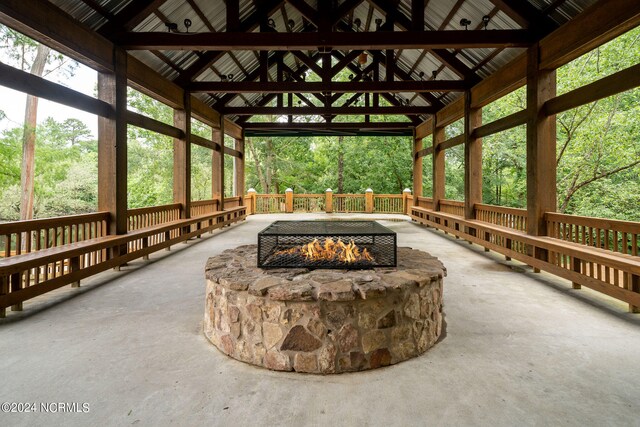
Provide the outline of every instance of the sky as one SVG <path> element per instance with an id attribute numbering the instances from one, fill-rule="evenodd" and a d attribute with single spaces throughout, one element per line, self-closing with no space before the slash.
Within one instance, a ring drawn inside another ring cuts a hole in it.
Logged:
<path id="1" fill-rule="evenodd" d="M 25 106 L 27 94 L 9 89 L 0 85 L 0 110 L 4 112 L 7 118 L 0 120 L 0 131 L 19 126 L 21 126 L 24 120 Z M 68 118 L 75 118 L 80 120 L 85 123 L 95 137 L 97 138 L 97 116 L 69 107 L 40 98 L 38 108 L 38 123 L 42 123 L 47 117 L 51 117 L 60 122 Z M 97 72 L 79 63 L 72 78 L 64 81 L 54 81 L 68 87 L 93 97 L 96 93 L 97 77 Z"/>

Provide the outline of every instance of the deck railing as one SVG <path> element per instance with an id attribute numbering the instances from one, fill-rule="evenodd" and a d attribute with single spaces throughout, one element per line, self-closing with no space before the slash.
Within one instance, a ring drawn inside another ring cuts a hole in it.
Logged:
<path id="1" fill-rule="evenodd" d="M 442 199 L 440 202 L 440 211 L 451 214 L 460 216 L 464 216 L 464 202 L 452 200 Z"/>
<path id="2" fill-rule="evenodd" d="M 526 209 L 514 208 L 483 204 L 475 204 L 474 208 L 475 212 L 475 219 L 486 222 L 510 228 L 516 230 L 526 232 L 527 228 L 527 213 Z"/>
<path id="3" fill-rule="evenodd" d="M 204 214 L 211 213 L 215 212 L 219 210 L 219 199 L 210 199 L 206 200 L 192 201 L 191 204 L 191 217 L 199 216 Z"/>
<path id="4" fill-rule="evenodd" d="M 104 236 L 108 234 L 107 224 L 109 220 L 109 212 L 99 212 L 87 214 L 73 215 L 62 217 L 9 222 L 0 224 L 0 258 L 6 258 L 17 255 L 54 247 Z"/>
<path id="5" fill-rule="evenodd" d="M 563 240 L 627 255 L 638 256 L 640 243 L 640 223 L 634 222 L 568 215 L 557 213 L 546 213 L 547 230 L 549 236 Z"/>
<path id="6" fill-rule="evenodd" d="M 395 213 L 402 214 L 407 212 L 407 208 L 412 204 L 412 197 L 408 190 L 400 194 L 375 194 L 369 190 L 363 194 L 334 194 L 329 190 L 323 194 L 295 194 L 289 188 L 285 194 L 257 194 L 251 191 L 245 197 L 248 213 L 253 214 L 305 212 L 363 213 Z"/>
<path id="7" fill-rule="evenodd" d="M 427 209 L 433 209 L 433 199 L 428 197 L 417 196 L 415 199 L 415 206 L 416 206 Z"/>
<path id="8" fill-rule="evenodd" d="M 227 208 L 231 208 L 238 207 L 242 205 L 242 197 L 239 196 L 236 196 L 232 197 L 224 198 L 224 205 L 225 209 Z"/>
<path id="9" fill-rule="evenodd" d="M 293 212 L 321 212 L 325 211 L 325 194 L 293 194 Z"/>
<path id="10" fill-rule="evenodd" d="M 11 306 L 15 310 L 21 310 L 23 301 L 69 284 L 78 285 L 80 280 L 105 270 L 120 266 L 136 258 L 146 258 L 149 254 L 177 243 L 244 219 L 246 215 L 246 207 L 226 207 L 224 211 L 204 213 L 188 219 L 181 219 L 182 204 L 178 204 L 132 209 L 127 212 L 127 233 L 120 235 L 109 234 L 110 213 L 105 212 L 5 223 L 0 224 L 0 317 L 4 317 L 7 307 Z M 208 209 L 212 201 L 203 201 L 195 204 L 197 209 Z M 240 198 L 231 198 L 230 204 L 238 203 Z"/>
<path id="11" fill-rule="evenodd" d="M 527 210 L 481 204 L 474 205 L 475 219 L 464 219 L 461 210 L 462 202 L 441 201 L 441 212 L 415 205 L 411 209 L 411 217 L 417 221 L 440 229 L 503 254 L 509 259 L 512 258 L 572 281 L 575 289 L 586 286 L 628 303 L 631 311 L 640 313 L 640 223 L 578 216 L 548 212 L 544 215 L 547 226 L 547 236 L 532 236 L 527 234 Z"/>

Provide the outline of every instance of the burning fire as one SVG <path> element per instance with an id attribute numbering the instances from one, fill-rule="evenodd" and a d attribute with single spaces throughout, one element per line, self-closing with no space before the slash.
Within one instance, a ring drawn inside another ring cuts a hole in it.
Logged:
<path id="1" fill-rule="evenodd" d="M 275 255 L 300 255 L 311 261 L 337 261 L 345 263 L 353 263 L 362 261 L 373 262 L 373 258 L 366 248 L 360 250 L 352 239 L 347 245 L 339 239 L 336 241 L 330 238 L 325 239 L 322 244 L 317 238 L 311 242 L 300 247 L 296 247 L 279 251 Z"/>

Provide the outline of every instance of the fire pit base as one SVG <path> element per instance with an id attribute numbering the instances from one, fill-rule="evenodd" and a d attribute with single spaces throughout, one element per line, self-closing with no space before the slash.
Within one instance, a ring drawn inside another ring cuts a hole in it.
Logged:
<path id="1" fill-rule="evenodd" d="M 446 270 L 436 258 L 422 251 L 401 247 L 397 249 L 398 267 L 361 270 L 260 269 L 255 267 L 257 255 L 256 245 L 247 245 L 226 251 L 208 260 L 205 273 L 207 281 L 204 334 L 222 352 L 238 360 L 275 370 L 326 374 L 371 369 L 396 363 L 418 356 L 436 343 L 442 328 L 442 285 Z"/>

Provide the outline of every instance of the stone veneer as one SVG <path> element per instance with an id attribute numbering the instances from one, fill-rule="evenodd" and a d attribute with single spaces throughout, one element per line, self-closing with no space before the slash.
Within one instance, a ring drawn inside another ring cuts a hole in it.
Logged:
<path id="1" fill-rule="evenodd" d="M 257 245 L 244 245 L 208 259 L 205 271 L 207 281 L 204 332 L 208 339 L 224 353 L 238 360 L 276 370 L 326 374 L 370 369 L 397 363 L 419 355 L 435 344 L 441 333 L 443 282 L 446 270 L 439 260 L 425 252 L 405 247 L 398 247 L 398 267 L 354 270 L 262 269 L 256 268 Z"/>

